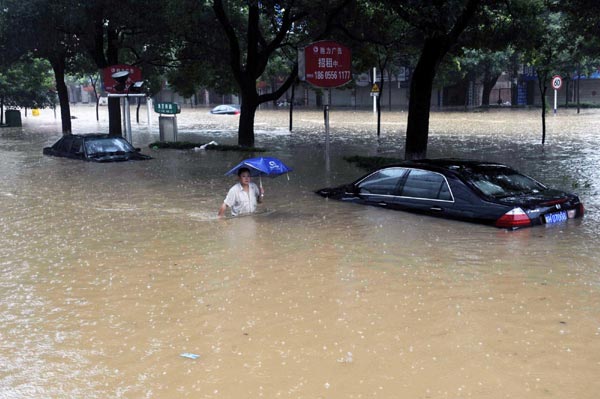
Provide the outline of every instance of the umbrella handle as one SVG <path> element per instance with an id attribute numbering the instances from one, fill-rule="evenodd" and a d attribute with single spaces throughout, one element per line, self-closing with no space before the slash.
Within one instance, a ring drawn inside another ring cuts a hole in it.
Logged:
<path id="1" fill-rule="evenodd" d="M 262 184 L 262 179 L 260 174 L 259 176 L 259 184 L 260 188 L 259 193 L 261 201 L 264 196 L 264 192 Z"/>

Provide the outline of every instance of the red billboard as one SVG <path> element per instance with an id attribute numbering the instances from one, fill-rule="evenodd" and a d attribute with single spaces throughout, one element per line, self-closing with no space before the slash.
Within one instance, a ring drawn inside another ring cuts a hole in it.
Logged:
<path id="1" fill-rule="evenodd" d="M 347 83 L 352 79 L 351 68 L 351 50 L 338 42 L 325 40 L 312 43 L 305 47 L 303 52 L 300 55 L 300 78 L 308 82 L 314 86 L 324 88 L 331 88 L 341 86 Z"/>
<path id="2" fill-rule="evenodd" d="M 111 93 L 122 93 L 126 89 L 132 84 L 142 80 L 142 73 L 140 68 L 130 65 L 120 64 L 110 66 L 103 69 L 103 76 L 104 88 L 106 92 Z M 118 72 L 128 72 L 127 78 L 123 85 L 119 86 L 119 82 L 113 78 L 113 74 Z"/>

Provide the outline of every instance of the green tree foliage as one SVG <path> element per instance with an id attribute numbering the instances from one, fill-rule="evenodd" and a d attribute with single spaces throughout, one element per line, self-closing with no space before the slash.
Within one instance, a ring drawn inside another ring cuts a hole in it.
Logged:
<path id="1" fill-rule="evenodd" d="M 0 7 L 5 13 L 7 26 L 3 38 L 5 43 L 12 45 L 11 50 L 13 57 L 19 57 L 26 53 L 30 53 L 34 56 L 48 60 L 54 73 L 61 112 L 62 129 L 64 134 L 71 134 L 71 122 L 68 95 L 65 80 L 65 74 L 71 58 L 78 53 L 78 40 L 65 29 L 69 14 L 70 8 L 67 1 L 33 0 L 26 2 L 16 0 L 0 0 Z"/>
<path id="2" fill-rule="evenodd" d="M 105 0 L 91 0 L 83 2 L 76 2 L 69 0 L 33 0 L 25 2 L 18 0 L 0 0 L 0 17 L 6 24 L 1 28 L 0 47 L 11 50 L 5 55 L 14 60 L 30 51 L 38 57 L 48 59 L 54 71 L 61 108 L 61 116 L 64 134 L 71 133 L 71 122 L 67 90 L 64 82 L 67 71 L 73 74 L 90 72 L 89 63 L 85 58 L 92 59 L 97 70 L 114 64 L 125 63 L 141 67 L 150 84 L 145 86 L 156 92 L 161 86 L 159 76 L 172 60 L 173 39 L 165 19 L 169 17 L 168 6 L 179 1 Z M 121 123 L 119 99 L 109 99 L 109 133 L 121 135 Z"/>
<path id="3" fill-rule="evenodd" d="M 503 51 L 508 44 L 531 46 L 531 36 L 536 37 L 538 24 L 530 24 L 533 15 L 532 10 L 539 10 L 538 5 L 542 0 L 509 0 L 500 2 L 491 0 L 458 0 L 442 1 L 430 0 L 426 1 L 412 0 L 397 1 L 393 0 L 382 0 L 399 17 L 419 32 L 414 38 L 413 45 L 420 46 L 420 53 L 411 78 L 409 110 L 406 138 L 405 157 L 411 159 L 425 157 L 427 152 L 429 117 L 432 88 L 440 65 L 448 54 L 459 55 L 461 48 L 470 48 L 490 51 L 490 58 L 493 52 Z"/>
<path id="4" fill-rule="evenodd" d="M 36 58 L 25 57 L 18 62 L 13 64 L 9 67 L 0 67 L 0 114 L 3 114 L 4 107 L 37 108 L 43 108 L 56 105 L 56 95 L 54 89 L 54 81 L 49 63 L 45 60 Z"/>
<path id="5" fill-rule="evenodd" d="M 490 92 L 503 72 L 509 72 L 513 81 L 517 75 L 517 65 L 521 58 L 521 50 L 529 48 L 532 44 L 530 40 L 532 33 L 531 28 L 536 26 L 535 21 L 540 10 L 539 6 L 535 1 L 527 0 L 513 0 L 491 6 L 484 4 L 481 12 L 475 14 L 473 20 L 461 37 L 458 45 L 452 52 L 455 58 L 453 65 L 458 66 L 462 77 L 482 85 L 482 107 L 490 106 Z M 502 98 L 503 101 L 516 99 Z"/>
<path id="6" fill-rule="evenodd" d="M 582 37 L 586 44 L 583 50 L 588 54 L 591 50 L 597 55 L 600 51 L 600 15 L 597 11 L 598 3 L 596 0 L 562 0 L 558 2 L 556 1 L 551 1 L 551 8 L 555 10 L 560 10 L 563 14 L 564 21 L 568 31 Z"/>
<path id="7" fill-rule="evenodd" d="M 600 14 L 589 10 L 594 10 L 598 3 L 592 0 L 564 0 L 553 6 L 553 10 L 560 10 L 563 20 L 564 28 L 562 33 L 566 35 L 565 42 L 569 44 L 567 64 L 566 67 L 567 76 L 576 75 L 572 77 L 586 76 L 597 71 L 600 66 Z M 577 104 L 577 111 L 579 114 L 580 109 L 579 98 L 579 85 L 580 79 L 575 79 L 575 93 Z"/>
<path id="8" fill-rule="evenodd" d="M 462 54 L 454 59 L 455 64 L 460 71 L 462 76 L 470 81 L 480 83 L 482 87 L 482 107 L 488 107 L 490 104 L 490 94 L 494 86 L 502 73 L 510 69 L 510 63 L 514 54 L 514 50 L 510 47 L 502 51 L 497 51 L 473 49 L 463 49 Z M 509 100 L 505 98 L 501 101 Z"/>
<path id="9" fill-rule="evenodd" d="M 377 83 L 379 87 L 379 94 L 376 98 L 377 116 L 377 135 L 380 137 L 381 101 L 384 94 L 385 84 L 385 73 L 389 77 L 401 67 L 412 65 L 419 50 L 413 46 L 413 35 L 417 33 L 415 29 L 394 14 L 389 12 L 389 8 L 382 3 L 363 1 L 355 3 L 353 7 L 348 7 L 343 15 L 343 21 L 334 24 L 333 28 L 339 29 L 349 41 L 348 45 L 353 49 L 353 67 L 358 72 L 370 71 L 375 66 L 383 78 L 376 82 L 372 80 L 372 84 Z"/>
<path id="10" fill-rule="evenodd" d="M 561 12 L 538 2 L 539 11 L 530 28 L 535 34 L 532 39 L 532 45 L 525 49 L 524 53 L 527 64 L 535 68 L 539 92 L 541 97 L 542 107 L 541 115 L 542 123 L 542 144 L 545 144 L 546 134 L 546 126 L 545 121 L 547 100 L 546 95 L 553 75 L 561 72 L 562 67 L 570 55 L 570 49 L 574 44 L 567 40 L 568 36 L 565 31 L 565 27 Z"/>
<path id="11" fill-rule="evenodd" d="M 600 48 L 599 13 L 589 12 L 597 2 L 590 0 L 507 0 L 501 2 L 490 0 L 333 0 L 166 0 L 149 2 L 144 0 L 91 0 L 83 2 L 68 0 L 0 0 L 0 65 L 11 65 L 27 53 L 48 60 L 54 72 L 61 106 L 64 133 L 70 132 L 70 122 L 64 77 L 66 72 L 73 74 L 91 72 L 114 64 L 125 63 L 140 66 L 152 92 L 159 90 L 166 70 L 170 85 L 185 96 L 190 96 L 201 86 L 240 94 L 242 101 L 238 143 L 250 147 L 254 142 L 253 124 L 255 111 L 259 104 L 277 99 L 296 79 L 296 51 L 310 42 L 321 39 L 338 39 L 351 47 L 359 72 L 376 65 L 381 70 L 410 64 L 412 68 L 409 111 L 405 151 L 406 158 L 426 157 L 432 87 L 438 79 L 439 84 L 456 79 L 480 79 L 487 91 L 492 87 L 503 63 L 513 65 L 522 53 L 528 64 L 535 67 L 540 77 L 541 91 L 549 82 L 545 74 L 562 73 L 568 76 L 574 71 L 588 72 L 585 66 L 594 65 Z M 118 101 L 110 100 L 110 133 L 120 134 L 121 125 Z M 269 92 L 256 90 L 259 81 L 274 82 Z M 84 66 L 89 59 L 93 60 L 93 67 Z M 440 74 L 442 64 L 445 72 Z"/>
<path id="12" fill-rule="evenodd" d="M 249 147 L 254 145 L 254 119 L 256 110 L 261 103 L 277 100 L 296 80 L 298 68 L 295 58 L 297 50 L 303 43 L 307 45 L 311 38 L 318 38 L 323 32 L 323 25 L 319 26 L 321 20 L 327 25 L 348 1 L 315 1 L 291 0 L 283 1 L 271 0 L 261 1 L 255 0 L 222 2 L 222 0 L 213 0 L 213 10 L 226 37 L 228 48 L 228 59 L 233 78 L 238 86 L 242 100 L 240 119 L 238 131 L 238 144 Z M 290 70 L 280 87 L 272 88 L 271 92 L 258 94 L 257 81 L 265 72 L 269 64 L 276 59 L 275 54 L 282 58 L 289 58 L 291 66 Z"/>
<path id="13" fill-rule="evenodd" d="M 210 2 L 194 0 L 183 0 L 175 4 L 171 4 L 169 21 L 171 29 L 179 39 L 172 50 L 174 54 L 172 68 L 168 71 L 167 76 L 169 84 L 172 88 L 185 97 L 190 97 L 195 94 L 200 87 L 209 87 L 223 94 L 233 93 L 239 90 L 230 67 L 228 42 L 222 33 L 222 29 L 215 15 Z"/>
<path id="14" fill-rule="evenodd" d="M 402 19 L 420 33 L 421 51 L 413 72 L 410 87 L 410 96 L 408 120 L 406 135 L 405 159 L 417 159 L 426 157 L 429 129 L 429 117 L 433 82 L 439 65 L 448 52 L 457 44 L 462 33 L 469 25 L 477 12 L 481 12 L 483 0 L 425 1 L 414 0 L 400 1 L 387 0 L 386 4 Z"/>
<path id="15" fill-rule="evenodd" d="M 333 17 L 348 0 L 323 1 L 293 0 L 271 0 L 193 1 L 182 1 L 181 11 L 171 10 L 172 15 L 177 15 L 175 28 L 182 39 L 181 44 L 176 47 L 176 57 L 181 63 L 181 67 L 169 76 L 169 83 L 180 91 L 189 95 L 199 86 L 211 87 L 221 92 L 238 92 L 241 97 L 241 112 L 238 133 L 238 144 L 250 147 L 254 145 L 254 117 L 259 104 L 277 100 L 295 82 L 297 74 L 297 49 L 321 37 Z M 258 81 L 270 82 L 279 81 L 267 92 L 257 90 Z"/>
<path id="16" fill-rule="evenodd" d="M 144 86 L 156 93 L 161 86 L 158 76 L 168 67 L 172 58 L 173 37 L 168 28 L 167 17 L 169 19 L 168 6 L 175 1 L 109 0 L 90 0 L 83 2 L 75 2 L 68 0 L 54 0 L 55 5 L 63 4 L 66 8 L 64 13 L 60 30 L 68 32 L 71 37 L 75 37 L 80 47 L 80 52 L 92 59 L 97 69 L 101 70 L 111 65 L 120 64 L 134 65 L 142 69 L 144 79 L 150 83 Z M 121 116 L 118 98 L 109 98 L 109 134 L 121 135 Z"/>

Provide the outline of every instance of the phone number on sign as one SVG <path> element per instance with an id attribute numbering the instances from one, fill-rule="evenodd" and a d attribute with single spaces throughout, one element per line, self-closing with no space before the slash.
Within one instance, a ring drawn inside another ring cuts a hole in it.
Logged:
<path id="1" fill-rule="evenodd" d="M 351 75 L 350 71 L 316 71 L 315 74 L 315 78 L 319 80 L 330 80 L 345 79 L 349 79 Z"/>

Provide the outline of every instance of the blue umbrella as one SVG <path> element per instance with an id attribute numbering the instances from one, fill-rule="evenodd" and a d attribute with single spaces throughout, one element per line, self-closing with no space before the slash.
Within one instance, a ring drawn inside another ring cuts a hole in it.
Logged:
<path id="1" fill-rule="evenodd" d="M 263 176 L 275 177 L 293 170 L 278 159 L 271 157 L 258 157 L 244 160 L 227 172 L 225 175 L 235 175 L 241 167 L 249 169 L 251 176 L 259 176 L 259 180 Z M 260 181 L 260 185 L 262 188 L 262 181 Z"/>

